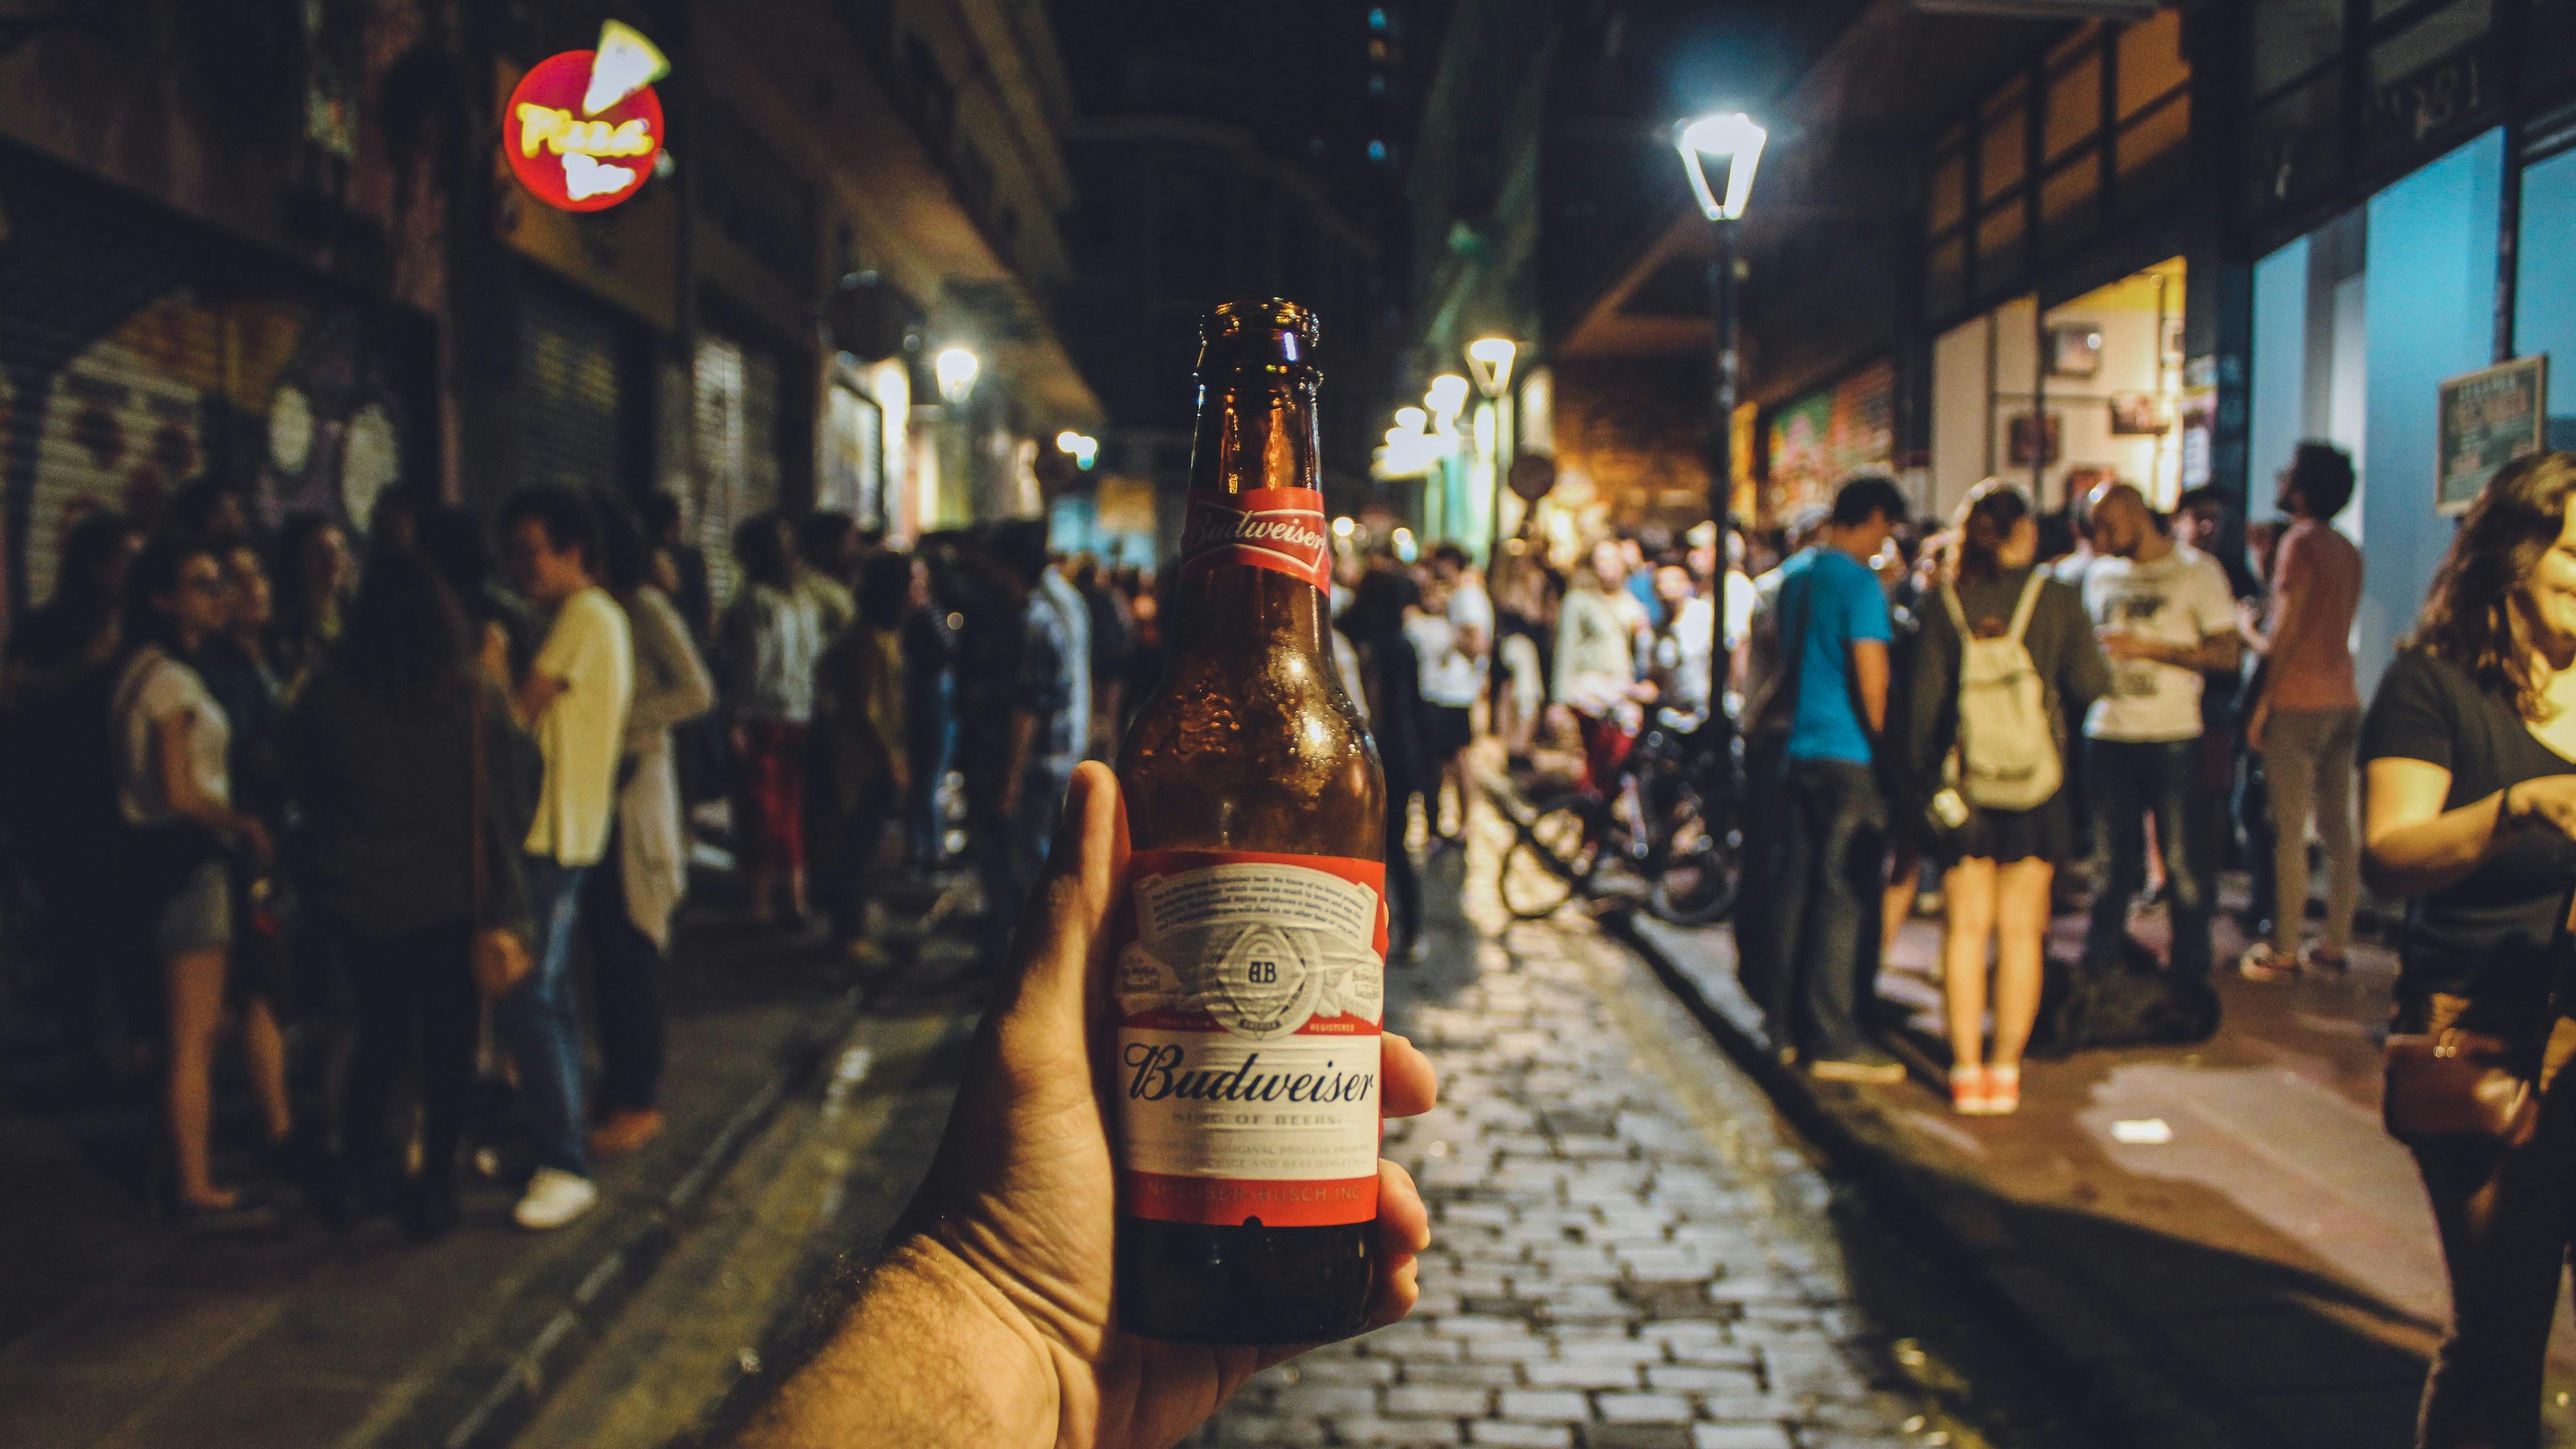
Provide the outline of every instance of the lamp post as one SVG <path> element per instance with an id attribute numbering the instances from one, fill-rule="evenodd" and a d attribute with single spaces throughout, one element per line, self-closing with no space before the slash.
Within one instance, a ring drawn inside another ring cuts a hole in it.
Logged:
<path id="1" fill-rule="evenodd" d="M 1709 512 L 1717 534 L 1709 640 L 1711 673 L 1708 727 L 1722 747 L 1732 726 L 1723 704 L 1731 673 L 1731 659 L 1725 649 L 1727 545 L 1732 525 L 1732 421 L 1737 403 L 1739 363 L 1735 224 L 1744 212 L 1768 133 L 1742 112 L 1701 115 L 1676 127 L 1675 139 L 1696 203 L 1712 226 L 1714 243 L 1708 271 L 1713 327 L 1711 410 L 1705 447 L 1709 479 Z"/>
<path id="2" fill-rule="evenodd" d="M 1430 420 L 1430 432 L 1447 440 L 1447 450 L 1439 465 L 1438 515 L 1434 518 L 1427 497 L 1422 522 L 1426 537 L 1443 537 L 1452 533 L 1452 505 L 1460 489 L 1452 480 L 1458 463 L 1457 425 L 1470 395 L 1470 385 L 1465 377 L 1447 372 L 1432 378 L 1426 390 L 1424 401 Z"/>
<path id="3" fill-rule="evenodd" d="M 948 425 L 945 430 L 956 463 L 957 489 L 964 494 L 969 518 L 974 513 L 974 447 L 965 407 L 980 372 L 981 360 L 974 351 L 963 346 L 949 346 L 935 355 L 932 367 Z M 942 492 L 949 492 L 947 463 L 942 461 Z M 943 525 L 950 521 L 946 516 L 936 521 Z M 959 493 L 948 493 L 953 500 Z"/>
<path id="4" fill-rule="evenodd" d="M 1465 352 L 1476 387 L 1496 413 L 1489 460 L 1490 480 L 1488 549 L 1484 564 L 1490 571 L 1499 555 L 1502 534 L 1501 511 L 1505 475 L 1515 444 L 1507 395 L 1518 345 L 1507 337 L 1487 336 L 1468 343 Z"/>

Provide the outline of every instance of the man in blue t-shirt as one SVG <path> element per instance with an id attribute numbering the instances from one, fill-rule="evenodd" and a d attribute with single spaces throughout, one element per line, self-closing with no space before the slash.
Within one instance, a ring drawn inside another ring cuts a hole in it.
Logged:
<path id="1" fill-rule="evenodd" d="M 1787 849 L 1766 1004 L 1774 1046 L 1803 1056 L 1815 1076 L 1830 1080 L 1890 1083 L 1903 1080 L 1902 1065 L 1875 1045 L 1859 1021 L 1859 997 L 1876 954 L 1875 931 L 1883 882 L 1887 813 L 1872 765 L 1888 712 L 1890 620 L 1885 592 L 1868 561 L 1884 548 L 1908 510 L 1898 486 L 1883 476 L 1862 476 L 1842 484 L 1821 540 L 1783 565 L 1777 610 L 1786 670 L 1794 671 L 1795 704 L 1787 747 Z"/>

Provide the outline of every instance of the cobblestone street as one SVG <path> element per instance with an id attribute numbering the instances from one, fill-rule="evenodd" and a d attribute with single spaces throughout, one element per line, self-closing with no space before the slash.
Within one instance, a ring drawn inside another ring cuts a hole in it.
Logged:
<path id="1" fill-rule="evenodd" d="M 2002 1441 L 1954 1415 L 1964 1382 L 1918 1339 L 1899 1336 L 1858 1301 L 1848 1227 L 1826 1182 L 1753 1084 L 1737 1074 L 1641 964 L 1572 909 L 1550 923 L 1508 925 L 1493 898 L 1491 855 L 1482 839 L 1463 866 L 1464 904 L 1422 967 L 1390 971 L 1390 1027 L 1409 1033 L 1440 1065 L 1443 1103 L 1435 1113 L 1389 1126 L 1386 1152 L 1414 1173 L 1433 1209 L 1434 1243 L 1421 1268 L 1422 1301 L 1409 1321 L 1263 1374 L 1193 1445 L 1481 1445 L 1631 1449 L 1817 1449 L 1821 1446 L 1961 1445 Z M 1426 895 L 1440 901 L 1462 884 L 1454 851 L 1426 868 Z"/>

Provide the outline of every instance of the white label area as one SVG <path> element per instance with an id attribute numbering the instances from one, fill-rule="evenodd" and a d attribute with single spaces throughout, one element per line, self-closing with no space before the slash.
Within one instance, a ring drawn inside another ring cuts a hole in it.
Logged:
<path id="1" fill-rule="evenodd" d="M 1123 1143 L 1125 1210 L 1141 1216 L 1205 1223 L 1339 1224 L 1373 1218 L 1379 1141 L 1383 962 L 1375 947 L 1381 898 L 1374 886 L 1327 869 L 1345 864 L 1197 856 L 1183 869 L 1139 868 L 1132 894 L 1137 936 L 1119 952 L 1115 988 L 1121 1015 L 1114 1089 Z"/>
<path id="2" fill-rule="evenodd" d="M 1232 1036 L 1273 1041 L 1298 1032 L 1311 1020 L 1354 1017 L 1374 1023 L 1383 1015 L 1383 964 L 1374 947 L 1379 900 L 1373 889 L 1314 868 L 1273 862 L 1245 862 L 1143 877 L 1134 890 L 1139 937 L 1120 954 L 1116 986 L 1121 1012 L 1130 1017 L 1157 1011 L 1205 1012 Z"/>
<path id="3" fill-rule="evenodd" d="M 1380 1039 L 1376 1034 L 1306 1035 L 1256 1042 L 1225 1034 L 1130 1027 L 1120 1030 L 1117 1094 L 1130 1170 L 1178 1176 L 1277 1181 L 1339 1180 L 1375 1176 L 1378 1160 Z"/>

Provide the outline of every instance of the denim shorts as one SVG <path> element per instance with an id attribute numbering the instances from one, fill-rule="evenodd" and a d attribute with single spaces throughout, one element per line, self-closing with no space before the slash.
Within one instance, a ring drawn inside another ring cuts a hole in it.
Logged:
<path id="1" fill-rule="evenodd" d="M 235 930 L 229 869 L 225 859 L 217 857 L 198 864 L 162 906 L 155 927 L 155 945 L 163 960 L 187 952 L 210 949 L 230 950 Z"/>

